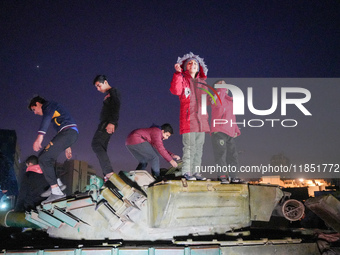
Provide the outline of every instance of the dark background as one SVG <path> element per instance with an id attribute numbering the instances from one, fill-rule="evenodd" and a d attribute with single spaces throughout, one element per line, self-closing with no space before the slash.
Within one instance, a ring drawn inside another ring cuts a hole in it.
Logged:
<path id="1" fill-rule="evenodd" d="M 74 158 L 88 162 L 98 170 L 99 165 L 90 145 L 92 137 L 97 126 L 103 97 L 91 83 L 96 74 L 106 74 L 110 85 L 118 88 L 122 96 L 121 115 L 118 129 L 111 139 L 109 151 L 114 169 L 127 171 L 135 168 L 137 164 L 125 147 L 125 139 L 128 133 L 136 128 L 149 127 L 152 123 L 161 124 L 168 122 L 172 124 L 176 134 L 164 143 L 166 148 L 182 157 L 182 144 L 179 132 L 179 99 L 169 92 L 170 83 L 177 59 L 190 51 L 204 58 L 209 70 L 208 77 L 243 78 L 335 78 L 340 76 L 339 46 L 340 42 L 340 4 L 339 0 L 261 1 L 23 1 L 2 0 L 0 4 L 0 82 L 1 86 L 0 129 L 16 129 L 22 160 L 34 153 L 32 147 L 37 134 L 41 117 L 35 116 L 26 108 L 30 99 L 38 94 L 50 100 L 55 100 L 66 106 L 77 121 L 80 133 L 79 140 L 73 147 Z M 339 163 L 339 102 L 338 97 L 340 90 L 335 79 L 330 84 L 318 83 L 311 87 L 304 83 L 300 86 L 311 90 L 312 98 L 306 106 L 313 115 L 306 118 L 299 110 L 288 108 L 288 116 L 283 118 L 278 110 L 275 116 L 282 119 L 291 118 L 297 119 L 301 124 L 295 128 L 285 129 L 281 127 L 241 128 L 242 134 L 236 141 L 240 154 L 240 165 L 268 164 L 271 156 L 282 152 L 294 163 Z M 254 88 L 254 104 L 263 109 L 269 108 L 271 103 L 271 87 L 255 83 Z M 209 164 L 212 159 L 210 139 L 207 135 L 204 157 L 204 162 Z M 237 119 L 258 119 L 258 116 L 248 114 Z M 55 134 L 51 126 L 44 144 Z M 163 160 L 162 167 L 171 166 Z M 247 86 L 243 85 L 242 90 L 245 95 Z M 63 154 L 58 161 L 66 159 Z"/>

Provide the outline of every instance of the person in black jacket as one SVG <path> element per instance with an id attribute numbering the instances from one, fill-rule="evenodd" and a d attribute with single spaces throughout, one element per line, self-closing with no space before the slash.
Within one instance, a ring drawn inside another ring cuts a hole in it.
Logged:
<path id="1" fill-rule="evenodd" d="M 26 166 L 26 171 L 22 178 L 18 197 L 17 198 L 16 205 L 14 210 L 18 212 L 31 211 L 45 199 L 40 196 L 49 186 L 49 185 L 44 177 L 40 166 L 38 163 L 38 156 L 32 155 L 27 158 L 25 162 Z"/>
<path id="2" fill-rule="evenodd" d="M 103 105 L 100 116 L 100 122 L 92 140 L 92 144 L 91 145 L 93 150 L 96 154 L 103 172 L 104 178 L 106 181 L 113 173 L 113 169 L 109 158 L 107 153 L 107 149 L 109 141 L 112 135 L 116 131 L 118 124 L 120 105 L 120 95 L 117 89 L 110 86 L 107 79 L 105 75 L 97 75 L 94 80 L 93 83 L 99 92 L 106 94 L 104 98 Z"/>

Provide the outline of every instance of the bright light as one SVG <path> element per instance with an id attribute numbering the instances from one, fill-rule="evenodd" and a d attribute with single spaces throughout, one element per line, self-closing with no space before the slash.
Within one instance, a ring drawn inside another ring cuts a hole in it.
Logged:
<path id="1" fill-rule="evenodd" d="M 305 180 L 301 178 L 301 179 L 298 180 L 301 182 L 303 182 Z"/>
<path id="2" fill-rule="evenodd" d="M 7 203 L 1 203 L 0 208 L 1 209 L 5 209 L 7 207 Z"/>

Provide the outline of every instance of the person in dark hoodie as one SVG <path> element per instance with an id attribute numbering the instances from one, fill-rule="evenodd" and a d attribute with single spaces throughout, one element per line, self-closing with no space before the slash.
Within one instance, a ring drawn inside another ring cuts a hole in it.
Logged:
<path id="1" fill-rule="evenodd" d="M 29 211 L 33 209 L 38 205 L 45 199 L 40 196 L 49 186 L 44 177 L 41 168 L 38 163 L 38 156 L 32 155 L 27 158 L 25 162 L 26 166 L 26 171 L 22 179 L 17 200 L 16 205 L 14 210 L 19 212 L 22 211 Z"/>
<path id="2" fill-rule="evenodd" d="M 167 140 L 173 133 L 173 129 L 170 124 L 166 123 L 161 126 L 161 127 L 154 125 L 149 128 L 145 128 L 133 130 L 128 136 L 126 140 L 126 147 L 131 153 L 139 162 L 136 170 L 145 170 L 149 162 L 151 166 L 152 175 L 157 179 L 160 177 L 160 173 L 159 154 L 174 167 L 177 167 L 177 162 L 173 159 L 179 160 L 180 157 L 166 150 L 163 144 L 163 140 Z"/>
<path id="3" fill-rule="evenodd" d="M 36 140 L 33 144 L 33 151 L 39 151 L 42 147 L 42 142 L 51 122 L 57 133 L 39 155 L 39 164 L 46 180 L 50 186 L 50 194 L 46 200 L 41 203 L 48 203 L 66 196 L 61 189 L 62 184 L 59 178 L 59 183 L 55 171 L 55 162 L 62 151 L 65 151 L 65 155 L 68 160 L 72 157 L 72 153 L 71 146 L 78 140 L 78 131 L 76 122 L 65 107 L 58 103 L 53 101 L 48 101 L 38 95 L 29 102 L 28 109 L 30 110 L 36 115 L 42 116 L 42 119 Z"/>
<path id="4" fill-rule="evenodd" d="M 107 153 L 107 149 L 110 139 L 112 135 L 116 130 L 118 126 L 119 115 L 120 107 L 120 95 L 118 90 L 110 86 L 107 79 L 105 75 L 97 75 L 93 82 L 98 91 L 105 94 L 103 105 L 100 115 L 100 122 L 92 140 L 91 146 L 97 157 L 99 161 L 103 174 L 105 180 L 108 180 L 114 172 L 109 158 Z"/>

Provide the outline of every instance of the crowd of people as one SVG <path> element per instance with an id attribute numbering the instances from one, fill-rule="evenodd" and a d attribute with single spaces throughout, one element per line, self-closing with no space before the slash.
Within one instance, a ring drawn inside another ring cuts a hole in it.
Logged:
<path id="1" fill-rule="evenodd" d="M 206 80 L 208 70 L 202 58 L 190 52 L 177 60 L 170 88 L 171 93 L 178 96 L 180 101 L 180 107 L 179 122 L 183 145 L 182 170 L 182 176 L 188 180 L 203 180 L 207 179 L 200 173 L 195 171 L 195 166 L 201 166 L 205 133 L 211 133 L 214 154 L 216 163 L 220 165 L 233 165 L 237 166 L 238 162 L 234 139 L 241 134 L 236 124 L 231 127 L 227 125 L 209 125 L 209 117 L 207 113 L 202 113 L 202 95 L 207 94 L 207 87 Z M 66 187 L 55 173 L 54 165 L 59 155 L 64 152 L 67 159 L 71 159 L 72 155 L 71 146 L 77 141 L 79 133 L 76 122 L 66 108 L 57 102 L 47 100 L 39 96 L 31 99 L 28 107 L 34 114 L 42 116 L 41 122 L 37 137 L 33 144 L 33 151 L 40 152 L 38 156 L 31 155 L 26 161 L 27 170 L 21 186 L 21 194 L 32 197 L 26 200 L 19 196 L 18 207 L 28 210 L 40 203 L 48 203 L 66 196 L 63 191 Z M 174 168 L 178 167 L 179 156 L 165 149 L 163 141 L 169 138 L 174 132 L 172 127 L 168 122 L 160 126 L 154 125 L 148 128 L 141 128 L 134 130 L 127 136 L 125 145 L 132 155 L 138 162 L 136 170 L 145 170 L 150 163 L 151 173 L 157 181 L 161 179 L 159 156 L 165 159 Z M 99 161 L 104 179 L 109 179 L 114 172 L 107 149 L 111 137 L 118 127 L 120 107 L 120 94 L 118 89 L 110 85 L 105 75 L 97 75 L 93 81 L 93 84 L 97 90 L 105 95 L 100 116 L 100 121 L 92 140 L 91 146 Z M 217 89 L 215 96 L 219 98 L 218 104 L 212 97 L 208 102 L 211 107 L 211 117 L 218 119 L 231 119 L 235 121 L 232 104 L 232 97 L 228 95 L 228 89 Z M 42 142 L 51 122 L 57 133 L 43 149 Z M 228 175 L 223 175 L 218 177 L 222 183 L 227 183 Z M 224 83 L 223 80 L 216 83 Z M 46 197 L 45 201 L 40 197 Z"/>

